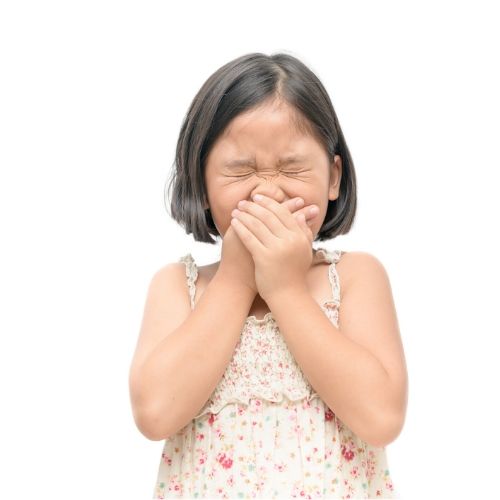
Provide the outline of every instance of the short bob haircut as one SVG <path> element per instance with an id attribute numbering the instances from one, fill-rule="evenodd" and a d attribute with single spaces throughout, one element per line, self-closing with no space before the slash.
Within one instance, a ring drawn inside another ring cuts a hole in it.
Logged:
<path id="1" fill-rule="evenodd" d="M 328 94 L 317 76 L 303 63 L 293 56 L 283 53 L 268 55 L 261 53 L 249 53 L 226 63 L 208 78 L 196 95 L 184 119 L 177 142 L 176 155 L 168 188 L 172 193 L 170 207 L 170 216 L 183 227 L 187 234 L 193 234 L 195 241 L 217 243 L 210 235 L 221 236 L 214 223 L 209 209 L 204 209 L 208 200 L 205 182 L 205 161 L 212 145 L 236 116 L 266 102 L 278 98 L 287 102 L 295 111 L 296 124 L 300 130 L 313 135 L 324 147 L 331 162 L 337 153 L 342 158 L 342 173 L 338 199 L 329 201 L 324 221 L 314 241 L 325 241 L 348 232 L 352 226 L 356 211 L 356 179 L 353 162 L 334 109 Z"/>

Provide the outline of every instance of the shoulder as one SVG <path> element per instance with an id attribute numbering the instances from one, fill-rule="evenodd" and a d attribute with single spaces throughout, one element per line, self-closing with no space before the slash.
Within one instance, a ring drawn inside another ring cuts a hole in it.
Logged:
<path id="1" fill-rule="evenodd" d="M 183 290 L 184 287 L 188 286 L 184 284 L 186 281 L 186 263 L 179 261 L 175 262 L 170 262 L 166 264 L 154 271 L 149 286 L 149 293 L 154 295 L 167 296 L 172 296 L 172 292 L 175 290 Z"/>
<path id="2" fill-rule="evenodd" d="M 205 265 L 197 265 L 190 254 L 184 254 L 178 261 L 168 263 L 157 270 L 153 277 L 152 281 L 159 289 L 164 290 L 168 287 L 175 286 L 184 295 L 189 296 L 188 290 L 189 284 L 188 276 L 197 286 L 208 281 L 212 278 L 216 271 L 219 263 L 217 262 Z"/>
<path id="3" fill-rule="evenodd" d="M 380 259 L 370 253 L 362 251 L 347 251 L 341 255 L 336 265 L 343 290 L 343 297 L 350 290 L 357 285 L 370 283 L 376 286 L 387 286 L 389 283 L 389 278 L 386 270 Z"/>
<path id="4" fill-rule="evenodd" d="M 161 281 L 172 278 L 177 277 L 185 276 L 186 265 L 190 262 L 186 255 L 181 258 L 177 261 L 173 262 L 169 262 L 165 264 L 154 272 L 153 279 Z"/>

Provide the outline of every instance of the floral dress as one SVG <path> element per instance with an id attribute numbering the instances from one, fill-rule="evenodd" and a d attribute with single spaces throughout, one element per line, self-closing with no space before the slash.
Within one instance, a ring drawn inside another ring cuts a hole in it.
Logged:
<path id="1" fill-rule="evenodd" d="M 182 429 L 165 440 L 153 495 L 153 499 L 176 498 L 333 498 L 337 499 L 374 498 L 398 498 L 389 472 L 385 449 L 372 446 L 360 439 L 346 426 L 314 391 L 291 354 L 272 314 L 268 312 L 261 320 L 253 316 L 247 317 L 232 358 L 221 380 L 197 416 Z M 340 305 L 340 284 L 335 265 L 345 251 L 317 249 L 328 263 L 328 274 L 333 296 L 320 306 L 334 325 L 338 327 L 338 309 Z M 191 253 L 180 258 L 186 265 L 186 273 L 192 308 L 194 308 L 195 282 L 199 273 Z"/>

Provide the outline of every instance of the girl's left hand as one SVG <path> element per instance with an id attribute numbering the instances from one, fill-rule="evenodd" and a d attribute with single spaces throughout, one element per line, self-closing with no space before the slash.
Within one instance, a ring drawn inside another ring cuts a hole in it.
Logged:
<path id="1" fill-rule="evenodd" d="M 246 201 L 238 204 L 238 210 L 232 211 L 233 218 L 231 223 L 240 239 L 252 256 L 255 268 L 255 282 L 261 297 L 267 302 L 271 297 L 288 290 L 307 289 L 306 275 L 311 265 L 313 257 L 312 245 L 313 235 L 302 214 L 295 218 L 287 208 L 273 199 L 263 195 L 261 199 L 254 202 Z"/>

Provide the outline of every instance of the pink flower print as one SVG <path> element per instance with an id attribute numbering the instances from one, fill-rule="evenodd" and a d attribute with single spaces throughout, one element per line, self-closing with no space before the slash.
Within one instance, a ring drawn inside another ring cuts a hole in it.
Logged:
<path id="1" fill-rule="evenodd" d="M 351 470 L 350 472 L 351 476 L 355 479 L 359 477 L 360 475 L 358 466 L 354 466 Z"/>
<path id="2" fill-rule="evenodd" d="M 198 448 L 194 451 L 196 451 L 196 457 L 200 457 L 198 459 L 198 463 L 199 465 L 203 465 L 206 461 L 207 456 L 207 452 L 201 449 L 202 448 Z M 200 468 L 196 467 L 196 471 L 200 470 L 198 469 Z"/>
<path id="3" fill-rule="evenodd" d="M 212 413 L 211 412 L 209 419 L 208 418 L 208 423 L 211 427 L 215 419 L 215 415 Z"/>
<path id="4" fill-rule="evenodd" d="M 355 493 L 354 492 L 354 489 L 352 485 L 351 485 L 347 479 L 344 479 L 344 485 L 345 487 L 348 491 L 348 493 L 345 498 L 351 498 L 351 494 Z"/>
<path id="5" fill-rule="evenodd" d="M 169 491 L 183 492 L 182 491 L 182 487 L 180 483 L 176 478 L 178 477 L 176 476 L 170 480 L 169 487 Z"/>
<path id="6" fill-rule="evenodd" d="M 341 448 L 342 454 L 345 459 L 349 461 L 353 459 L 355 455 L 354 450 L 353 452 L 354 446 L 354 444 L 350 440 L 347 444 L 342 444 Z"/>
<path id="7" fill-rule="evenodd" d="M 200 441 L 202 441 L 205 437 L 203 433 L 200 433 L 196 435 L 196 439 Z"/>
<path id="8" fill-rule="evenodd" d="M 225 453 L 221 453 L 217 456 L 217 460 L 223 467 L 227 469 L 232 467 L 233 463 L 233 460 L 225 455 Z"/>
<path id="9" fill-rule="evenodd" d="M 371 456 L 367 458 L 366 462 L 363 462 L 366 468 L 365 470 L 367 479 L 370 480 L 374 477 L 376 473 L 375 468 L 376 470 L 376 459 Z"/>
<path id="10" fill-rule="evenodd" d="M 286 469 L 286 463 L 282 462 L 281 464 L 275 464 L 274 467 L 278 472 L 284 472 Z"/>
<path id="11" fill-rule="evenodd" d="M 172 462 L 172 460 L 169 456 L 164 453 L 162 453 L 162 460 L 169 466 L 171 466 Z"/>
<path id="12" fill-rule="evenodd" d="M 326 421 L 330 421 L 333 420 L 334 414 L 330 408 L 327 408 L 326 412 L 325 410 L 325 419 Z"/>
<path id="13" fill-rule="evenodd" d="M 339 432 L 342 432 L 343 428 L 344 428 L 342 422 L 338 419 L 336 419 L 336 423 L 337 429 Z"/>

